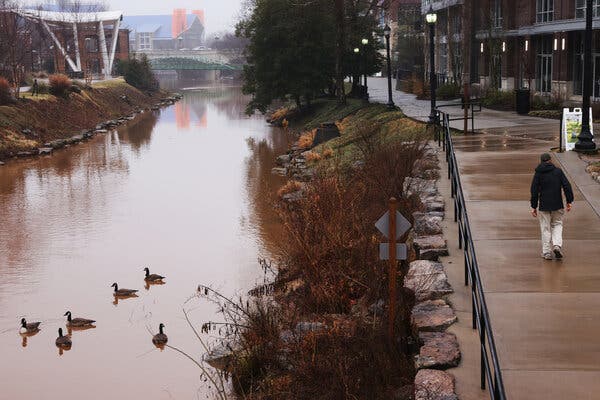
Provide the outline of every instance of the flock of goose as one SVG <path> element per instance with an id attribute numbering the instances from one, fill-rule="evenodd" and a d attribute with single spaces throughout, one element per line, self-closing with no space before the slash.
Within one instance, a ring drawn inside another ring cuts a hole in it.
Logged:
<path id="1" fill-rule="evenodd" d="M 78 328 L 83 329 L 95 327 L 95 320 L 83 318 L 73 318 L 71 311 L 66 311 L 64 315 L 67 319 L 66 324 L 67 328 Z M 33 335 L 40 331 L 41 322 L 27 322 L 25 318 L 22 318 L 19 333 L 23 335 Z M 136 293 L 139 290 L 120 288 L 116 282 L 111 285 L 114 289 L 113 295 L 116 301 L 119 298 L 137 297 Z M 63 328 L 58 328 L 58 336 L 55 341 L 55 345 L 62 350 L 66 350 L 70 349 L 72 345 L 72 341 L 69 335 L 63 335 Z M 159 333 L 153 336 L 152 343 L 161 349 L 168 343 L 168 336 L 163 332 L 164 324 L 160 322 L 159 327 Z M 144 280 L 147 284 L 163 284 L 165 277 L 157 274 L 150 274 L 149 268 L 144 268 L 145 274 Z"/>

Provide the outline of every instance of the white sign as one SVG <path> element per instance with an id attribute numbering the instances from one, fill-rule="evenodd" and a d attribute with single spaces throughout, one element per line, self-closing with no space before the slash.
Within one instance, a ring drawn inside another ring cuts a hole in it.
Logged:
<path id="1" fill-rule="evenodd" d="M 393 239 L 398 239 L 403 235 L 411 228 L 411 224 L 400 212 L 396 211 L 396 237 Z M 375 224 L 376 228 L 387 238 L 389 234 L 389 225 L 390 213 L 388 210 Z"/>
<path id="2" fill-rule="evenodd" d="M 573 150 L 578 140 L 578 136 L 581 132 L 582 118 L 582 108 L 575 108 L 571 111 L 567 108 L 563 108 L 563 116 L 561 130 L 563 143 L 562 144 L 563 148 L 567 151 Z M 593 136 L 592 110 L 590 106 L 590 130 Z"/>
<path id="3" fill-rule="evenodd" d="M 408 249 L 405 243 L 396 244 L 396 260 L 406 260 L 408 256 Z M 380 260 L 389 260 L 389 243 L 381 243 L 379 248 L 380 252 Z"/>

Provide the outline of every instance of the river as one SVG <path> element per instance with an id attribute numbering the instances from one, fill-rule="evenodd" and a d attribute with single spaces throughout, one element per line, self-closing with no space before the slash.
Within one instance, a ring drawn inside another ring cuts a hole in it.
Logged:
<path id="1" fill-rule="evenodd" d="M 195 365 L 171 349 L 157 350 L 151 342 L 151 331 L 155 333 L 162 321 L 171 344 L 199 359 L 203 353 L 181 311 L 184 301 L 194 293 L 198 284 L 210 285 L 228 295 L 242 294 L 264 278 L 256 259 L 272 255 L 270 247 L 280 233 L 271 203 L 272 194 L 284 180 L 270 174 L 276 155 L 285 152 L 290 140 L 280 129 L 268 127 L 262 116 L 245 117 L 244 110 L 247 99 L 235 88 L 207 88 L 200 90 L 185 90 L 183 101 L 157 112 L 144 114 L 117 131 L 42 158 L 9 162 L 0 168 L 0 390 L 0 399 L 107 399 L 113 397 L 136 399 L 186 399 L 205 398 L 209 392 Z M 96 328 L 72 333 L 73 347 L 61 355 L 54 344 L 58 328 L 65 330 L 65 311 L 70 310 L 75 317 L 97 319 Z M 218 318 L 212 305 L 195 300 L 189 308 L 195 326 Z M 114 282 L 125 288 L 139 289 L 139 297 L 114 302 L 110 285 Z M 25 338 L 18 334 L 20 318 L 42 322 L 39 334 Z M 166 284 L 144 288 L 143 268 L 165 276 Z"/>

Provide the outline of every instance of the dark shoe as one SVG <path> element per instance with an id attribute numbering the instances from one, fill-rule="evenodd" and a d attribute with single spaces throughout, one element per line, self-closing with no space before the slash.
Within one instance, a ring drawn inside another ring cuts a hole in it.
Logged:
<path id="1" fill-rule="evenodd" d="M 562 259 L 563 257 L 563 255 L 560 247 L 555 245 L 553 251 L 556 259 Z"/>

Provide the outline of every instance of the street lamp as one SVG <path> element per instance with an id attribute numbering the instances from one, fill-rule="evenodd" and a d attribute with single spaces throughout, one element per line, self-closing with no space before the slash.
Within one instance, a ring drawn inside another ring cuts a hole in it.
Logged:
<path id="1" fill-rule="evenodd" d="M 388 91 L 388 103 L 387 105 L 389 109 L 395 108 L 395 106 L 392 97 L 391 67 L 390 50 L 390 40 L 391 28 L 386 24 L 383 31 L 386 41 L 386 49 L 387 69 Z"/>
<path id="2" fill-rule="evenodd" d="M 369 40 L 366 38 L 362 38 L 361 43 L 362 43 L 364 52 L 363 51 L 363 56 L 364 80 L 364 89 L 365 91 L 364 96 L 364 100 L 368 102 L 369 97 L 368 93 L 367 76 L 367 55 L 366 46 L 369 44 Z"/>
<path id="3" fill-rule="evenodd" d="M 590 128 L 590 99 L 592 88 L 592 36 L 593 0 L 586 0 L 586 26 L 584 40 L 584 62 L 583 93 L 582 116 L 582 125 L 578 140 L 575 146 L 575 150 L 579 152 L 595 152 L 597 148 L 593 140 Z"/>
<path id="4" fill-rule="evenodd" d="M 431 103 L 431 109 L 430 113 L 429 122 L 433 124 L 437 122 L 436 105 L 436 89 L 435 62 L 434 55 L 435 51 L 434 46 L 435 28 L 435 24 L 437 20 L 437 16 L 434 12 L 432 6 L 430 6 L 430 10 L 426 15 L 426 21 L 429 26 L 430 32 L 430 81 Z"/>

